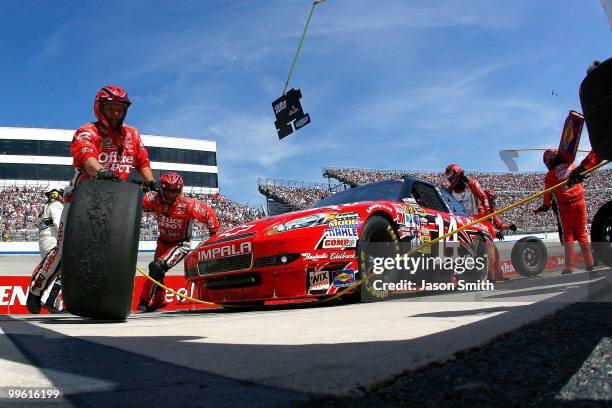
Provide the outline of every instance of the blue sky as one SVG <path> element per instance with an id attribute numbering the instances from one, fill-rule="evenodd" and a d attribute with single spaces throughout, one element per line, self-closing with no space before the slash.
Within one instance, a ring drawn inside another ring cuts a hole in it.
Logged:
<path id="1" fill-rule="evenodd" d="M 234 200 L 256 204 L 264 201 L 257 191 L 257 175 L 321 181 L 322 166 L 336 166 L 399 169 L 442 169 L 450 162 L 458 162 L 469 170 L 506 170 L 497 153 L 502 148 L 557 146 L 564 119 L 571 105 L 550 95 L 553 88 L 569 99 L 578 101 L 577 89 L 588 65 L 595 59 L 609 58 L 612 35 L 599 0 L 530 0 L 400 1 L 330 0 L 317 6 L 290 86 L 303 90 L 302 104 L 313 122 L 280 142 L 276 136 L 271 102 L 279 97 L 312 1 L 306 0 L 162 1 L 0 1 L 0 48 L 3 99 L 0 126 L 75 128 L 92 119 L 92 99 L 100 85 L 115 84 L 125 87 L 134 103 L 125 121 L 147 133 L 217 140 L 221 191 Z M 540 154 L 523 154 L 518 162 L 522 170 L 542 170 Z M 589 147 L 585 131 L 582 146 Z"/>

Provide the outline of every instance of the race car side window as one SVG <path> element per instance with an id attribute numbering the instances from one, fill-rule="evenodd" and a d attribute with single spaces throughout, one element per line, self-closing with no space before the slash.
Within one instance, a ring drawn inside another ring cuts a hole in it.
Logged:
<path id="1" fill-rule="evenodd" d="M 418 204 L 423 206 L 427 208 L 443 212 L 449 212 L 447 207 L 433 186 L 423 183 L 415 181 L 412 186 L 411 194 L 416 200 Z"/>
<path id="2" fill-rule="evenodd" d="M 444 199 L 455 215 L 458 215 L 468 217 L 470 215 L 458 201 L 450 194 L 447 191 L 441 190 L 442 195 Z"/>

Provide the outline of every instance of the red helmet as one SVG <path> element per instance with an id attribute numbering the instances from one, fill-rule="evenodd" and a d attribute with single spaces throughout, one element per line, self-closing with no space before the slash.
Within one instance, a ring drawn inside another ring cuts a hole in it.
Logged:
<path id="1" fill-rule="evenodd" d="M 169 190 L 173 192 L 181 193 L 183 188 L 184 182 L 182 178 L 179 174 L 173 172 L 169 172 L 161 176 L 160 181 L 161 187 L 163 192 Z"/>
<path id="2" fill-rule="evenodd" d="M 107 118 L 102 112 L 102 105 L 108 102 L 119 102 L 126 105 L 126 114 L 128 109 L 131 104 L 126 90 L 118 86 L 105 86 L 100 89 L 96 95 L 94 102 L 94 113 L 99 122 L 101 122 L 105 127 L 109 129 L 111 128 Z M 125 113 L 121 119 L 120 126 L 125 118 Z"/>
<path id="3" fill-rule="evenodd" d="M 459 165 L 452 163 L 447 166 L 447 167 L 445 171 L 445 175 L 447 178 L 449 182 L 451 188 L 455 188 L 459 183 L 464 172 L 462 168 Z"/>
<path id="4" fill-rule="evenodd" d="M 544 152 L 543 157 L 543 161 L 547 168 L 550 169 L 553 163 L 553 161 L 556 157 L 558 153 L 559 152 L 555 149 L 548 149 Z"/>

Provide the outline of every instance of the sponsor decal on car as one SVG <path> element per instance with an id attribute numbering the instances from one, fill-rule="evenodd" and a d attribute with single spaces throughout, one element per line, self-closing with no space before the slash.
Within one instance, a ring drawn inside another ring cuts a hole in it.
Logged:
<path id="1" fill-rule="evenodd" d="M 387 205 L 379 203 L 377 203 L 367 207 L 366 212 L 369 214 L 378 209 L 384 209 L 390 212 L 393 212 L 394 210 L 393 208 Z"/>
<path id="2" fill-rule="evenodd" d="M 351 212 L 335 214 L 332 220 L 328 222 L 328 227 L 324 232 L 321 244 L 321 248 L 326 249 L 339 249 L 355 247 L 357 242 L 359 225 L 358 220 L 358 214 Z"/>
<path id="3" fill-rule="evenodd" d="M 252 242 L 241 242 L 243 243 L 238 243 L 226 245 L 218 247 L 204 249 L 198 253 L 198 260 L 200 261 L 214 259 L 231 256 L 244 254 L 252 252 Z"/>
<path id="4" fill-rule="evenodd" d="M 301 256 L 305 259 L 303 260 L 311 261 L 315 261 L 323 259 L 328 259 L 328 253 L 324 252 L 325 253 L 313 253 L 307 252 L 309 253 L 302 253 Z"/>
<path id="5" fill-rule="evenodd" d="M 328 290 L 330 287 L 330 272 L 326 270 L 317 270 L 309 272 L 309 291 Z"/>
<path id="6" fill-rule="evenodd" d="M 353 259 L 355 258 L 355 254 L 354 253 L 340 252 L 332 252 L 330 255 L 330 260 L 338 260 Z"/>
<path id="7" fill-rule="evenodd" d="M 357 238 L 324 238 L 322 246 L 325 249 L 335 249 L 350 248 L 354 248 L 357 242 Z"/>
<path id="8" fill-rule="evenodd" d="M 335 271 L 333 272 L 334 276 L 332 284 L 335 287 L 346 287 L 350 286 L 356 282 L 355 274 L 355 270 L 351 269 L 344 269 L 346 270 Z"/>

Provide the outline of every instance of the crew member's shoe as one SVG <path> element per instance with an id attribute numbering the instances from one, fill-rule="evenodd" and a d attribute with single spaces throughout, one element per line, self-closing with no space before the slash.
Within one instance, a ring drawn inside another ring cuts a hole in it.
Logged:
<path id="1" fill-rule="evenodd" d="M 593 270 L 593 265 L 587 265 L 586 267 L 586 271 L 588 272 L 592 272 Z"/>
<path id="2" fill-rule="evenodd" d="M 139 311 L 143 312 L 147 311 L 147 310 L 149 306 L 149 302 L 143 301 L 141 300 L 138 305 L 137 308 Z"/>
<path id="3" fill-rule="evenodd" d="M 573 272 L 573 270 L 565 269 L 560 273 L 563 275 L 572 274 Z"/>
<path id="4" fill-rule="evenodd" d="M 164 307 L 168 306 L 165 300 L 165 290 L 156 290 L 152 301 L 148 306 L 146 310 L 148 312 L 152 312 Z"/>
<path id="5" fill-rule="evenodd" d="M 34 295 L 31 291 L 28 291 L 28 295 L 26 303 L 27 308 L 30 313 L 35 314 L 39 314 L 41 309 L 41 296 Z"/>

